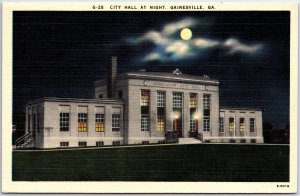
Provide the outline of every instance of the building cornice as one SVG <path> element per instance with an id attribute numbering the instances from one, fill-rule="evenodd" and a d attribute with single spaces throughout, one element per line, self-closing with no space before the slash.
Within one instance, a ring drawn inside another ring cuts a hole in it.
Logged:
<path id="1" fill-rule="evenodd" d="M 112 99 L 91 99 L 73 98 L 67 98 L 49 97 L 44 97 L 42 98 L 36 99 L 32 101 L 27 102 L 26 105 L 26 106 L 34 104 L 40 102 L 56 102 L 73 103 L 86 103 L 103 104 L 110 104 L 121 105 L 125 104 L 120 100 Z"/>
<path id="2" fill-rule="evenodd" d="M 194 76 L 191 76 L 191 78 L 188 78 L 188 76 L 182 77 L 174 75 L 175 76 L 165 76 L 157 75 L 153 74 L 149 75 L 141 73 L 124 73 L 126 74 L 121 74 L 117 76 L 117 79 L 131 79 L 131 78 L 135 79 L 139 79 L 156 80 L 164 81 L 177 82 L 183 82 L 195 84 L 200 84 L 219 85 L 219 81 L 210 79 L 203 79 L 199 77 L 199 79 L 193 78 L 192 77 Z"/>
<path id="3" fill-rule="evenodd" d="M 255 111 L 263 111 L 263 108 L 261 107 L 245 107 L 229 106 L 220 106 L 220 111 L 223 110 L 240 110 Z"/>

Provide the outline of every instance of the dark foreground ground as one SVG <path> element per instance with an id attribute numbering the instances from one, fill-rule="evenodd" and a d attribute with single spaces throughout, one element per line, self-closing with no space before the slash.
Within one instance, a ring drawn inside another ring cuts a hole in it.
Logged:
<path id="1" fill-rule="evenodd" d="M 285 182 L 289 181 L 289 146 L 277 145 L 236 145 L 201 144 L 197 145 L 187 145 L 155 146 L 100 149 L 69 150 L 57 151 L 13 151 L 13 180 L 20 181 L 206 181 L 235 182 L 239 181 L 246 182 L 274 182 L 278 181 Z"/>

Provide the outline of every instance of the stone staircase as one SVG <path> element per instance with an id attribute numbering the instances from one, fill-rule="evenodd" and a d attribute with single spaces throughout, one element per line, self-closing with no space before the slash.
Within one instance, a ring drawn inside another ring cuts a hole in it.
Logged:
<path id="1" fill-rule="evenodd" d="M 203 143 L 201 141 L 194 138 L 179 138 L 179 140 L 178 144 L 198 144 Z"/>
<path id="2" fill-rule="evenodd" d="M 31 132 L 29 132 L 27 133 L 18 139 L 16 141 L 16 149 L 21 149 L 30 148 L 34 147 L 33 133 Z"/>

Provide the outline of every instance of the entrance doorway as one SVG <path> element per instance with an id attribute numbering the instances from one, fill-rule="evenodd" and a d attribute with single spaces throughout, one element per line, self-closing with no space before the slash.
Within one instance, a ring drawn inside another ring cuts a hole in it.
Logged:
<path id="1" fill-rule="evenodd" d="M 182 130 L 182 108 L 173 108 L 173 130 L 177 136 L 179 138 L 183 137 Z"/>

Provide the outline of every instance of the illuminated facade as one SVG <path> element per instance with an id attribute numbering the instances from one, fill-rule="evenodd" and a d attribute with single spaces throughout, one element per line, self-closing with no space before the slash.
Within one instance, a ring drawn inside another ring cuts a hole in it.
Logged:
<path id="1" fill-rule="evenodd" d="M 211 79 L 207 76 L 196 76 L 183 74 L 177 69 L 170 73 L 160 72 L 148 72 L 144 70 L 117 74 L 117 60 L 114 56 L 106 79 L 95 82 L 95 99 L 76 99 L 54 98 L 45 98 L 28 103 L 26 107 L 26 134 L 16 142 L 18 147 L 50 148 L 81 147 L 90 146 L 144 144 L 150 144 L 165 143 L 167 132 L 173 132 L 179 139 L 179 143 L 200 143 L 204 142 L 219 143 L 263 143 L 262 128 L 262 112 L 260 108 L 219 107 L 219 81 Z"/>

